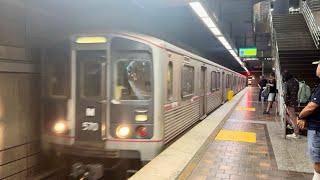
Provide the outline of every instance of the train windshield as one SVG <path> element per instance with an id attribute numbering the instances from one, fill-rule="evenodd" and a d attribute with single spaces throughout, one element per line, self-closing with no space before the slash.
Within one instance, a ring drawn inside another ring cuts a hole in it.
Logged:
<path id="1" fill-rule="evenodd" d="M 111 42 L 113 43 L 111 46 L 113 76 L 115 84 L 113 86 L 113 98 L 116 100 L 150 100 L 152 95 L 152 55 L 148 49 L 144 44 L 130 40 L 119 38 L 117 38 Z"/>

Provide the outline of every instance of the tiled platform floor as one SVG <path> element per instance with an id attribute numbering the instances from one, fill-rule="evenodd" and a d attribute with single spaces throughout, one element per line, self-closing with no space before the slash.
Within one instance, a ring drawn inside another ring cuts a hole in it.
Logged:
<path id="1" fill-rule="evenodd" d="M 233 141 L 224 141 L 216 140 L 211 143 L 197 166 L 193 171 L 189 178 L 191 180 L 239 179 L 243 180 L 252 179 L 286 179 L 295 180 L 311 179 L 313 174 L 291 171 L 279 170 L 275 156 L 269 136 L 267 125 L 267 122 L 277 123 L 278 119 L 274 116 L 276 104 L 270 115 L 262 115 L 263 110 L 261 103 L 257 102 L 257 89 L 251 88 L 243 98 L 239 104 L 240 107 L 255 107 L 257 111 L 245 111 L 241 109 L 235 110 L 222 129 L 230 130 L 251 132 L 256 133 L 256 143 L 241 142 Z"/>

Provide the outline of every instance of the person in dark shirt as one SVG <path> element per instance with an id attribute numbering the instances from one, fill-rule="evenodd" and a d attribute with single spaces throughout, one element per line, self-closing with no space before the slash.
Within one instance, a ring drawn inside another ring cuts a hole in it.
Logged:
<path id="1" fill-rule="evenodd" d="M 259 100 L 260 103 L 261 100 L 261 95 L 264 88 L 266 87 L 267 83 L 267 79 L 264 78 L 264 76 L 260 76 L 260 80 L 258 84 L 259 88 L 260 88 L 258 100 Z"/>
<path id="2" fill-rule="evenodd" d="M 314 175 L 313 179 L 317 179 L 318 180 L 320 179 L 320 85 L 318 85 L 318 86 L 314 92 L 311 97 L 311 100 L 307 105 L 300 113 L 297 119 L 297 123 L 298 125 L 301 129 L 305 128 L 306 124 L 308 124 L 308 136 L 307 134 L 308 142 L 308 147 L 310 156 L 314 164 Z M 320 79 L 320 60 L 312 63 L 314 64 L 318 64 L 317 71 L 316 69 L 316 74 Z"/>
<path id="3" fill-rule="evenodd" d="M 268 85 L 270 89 L 268 97 L 268 103 L 266 111 L 265 110 L 263 114 L 268 114 L 270 113 L 270 109 L 272 108 L 273 103 L 275 100 L 276 93 L 277 89 L 276 88 L 276 82 L 275 77 L 272 73 L 270 76 L 270 79 L 267 85 L 267 87 Z"/>
<path id="4" fill-rule="evenodd" d="M 285 136 L 288 138 L 294 138 L 296 139 L 300 137 L 299 134 L 299 127 L 297 126 L 297 122 L 296 118 L 297 118 L 295 111 L 295 109 L 298 105 L 298 98 L 299 84 L 298 80 L 293 77 L 293 75 L 286 71 L 283 75 L 284 85 L 284 98 L 286 106 L 286 115 L 287 113 L 286 120 L 293 126 L 294 132 L 295 133 Z"/>

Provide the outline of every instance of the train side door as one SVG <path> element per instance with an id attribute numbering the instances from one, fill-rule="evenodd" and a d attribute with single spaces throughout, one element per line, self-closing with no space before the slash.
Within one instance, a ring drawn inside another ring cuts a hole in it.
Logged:
<path id="1" fill-rule="evenodd" d="M 206 114 L 206 108 L 207 110 L 206 103 L 207 105 L 206 100 L 206 87 L 207 89 L 206 81 L 207 83 L 206 78 L 206 72 L 207 68 L 203 66 L 201 67 L 200 80 L 200 117 L 204 117 Z"/>
<path id="2" fill-rule="evenodd" d="M 102 130 L 105 125 L 106 109 L 106 94 L 105 90 L 106 76 L 106 50 L 78 50 L 76 56 L 76 111 L 75 138 L 76 142 L 102 142 Z"/>
<path id="3" fill-rule="evenodd" d="M 222 84 L 222 102 L 225 102 L 226 100 L 226 90 L 227 92 L 226 83 L 225 72 L 222 72 L 222 78 L 221 76 L 222 80 L 221 78 Z"/>

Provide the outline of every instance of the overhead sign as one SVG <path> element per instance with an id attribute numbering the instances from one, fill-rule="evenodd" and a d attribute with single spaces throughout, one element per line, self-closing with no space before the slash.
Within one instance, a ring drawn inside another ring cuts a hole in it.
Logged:
<path id="1" fill-rule="evenodd" d="M 256 57 L 257 55 L 257 48 L 239 48 L 239 56 L 242 57 Z"/>

